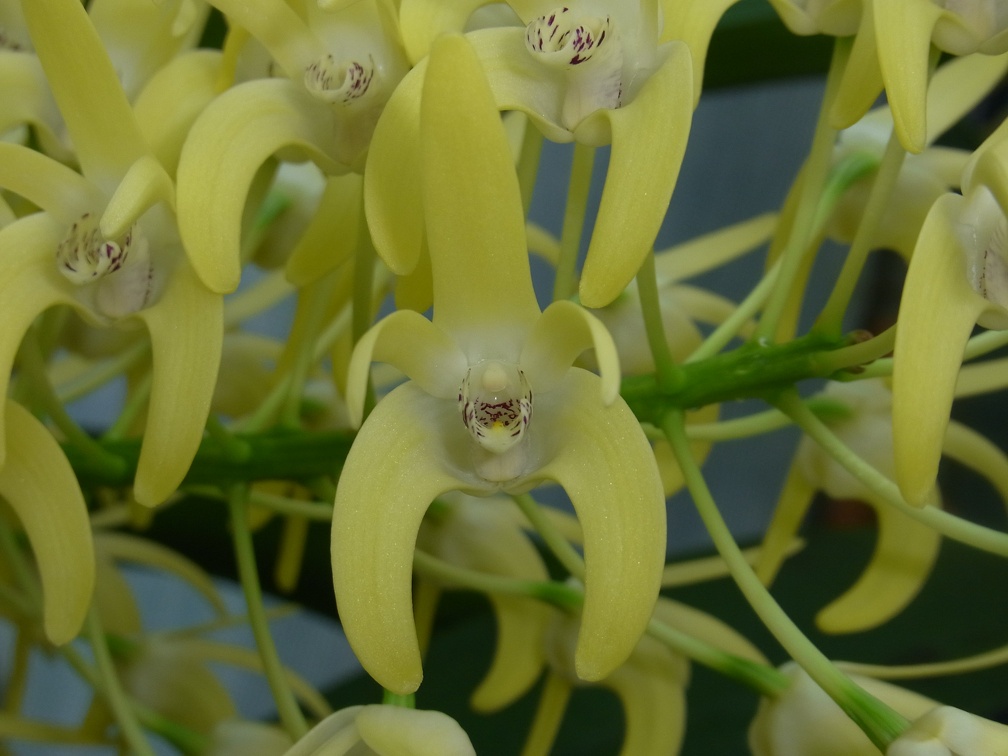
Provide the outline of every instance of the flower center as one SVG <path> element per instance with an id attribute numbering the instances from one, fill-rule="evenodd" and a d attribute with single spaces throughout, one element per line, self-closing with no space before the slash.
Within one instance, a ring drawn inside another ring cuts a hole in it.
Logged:
<path id="1" fill-rule="evenodd" d="M 526 29 L 526 47 L 535 58 L 544 64 L 564 70 L 567 75 L 569 90 L 563 106 L 563 125 L 571 130 L 587 116 L 599 109 L 613 109 L 620 106 L 622 95 L 623 50 L 615 27 L 609 16 L 599 17 L 575 17 L 567 6 L 563 6 L 530 22 Z"/>
<path id="2" fill-rule="evenodd" d="M 975 291 L 989 301 L 1008 310 L 1008 219 L 999 214 L 986 245 L 968 261 L 968 272 L 970 282 Z"/>
<path id="3" fill-rule="evenodd" d="M 138 311 L 148 303 L 151 292 L 151 270 L 148 241 L 136 223 L 118 240 L 106 239 L 100 232 L 98 217 L 86 212 L 69 230 L 56 249 L 56 262 L 61 273 L 76 286 L 81 287 L 96 283 L 92 305 L 100 314 L 113 318 L 122 317 Z"/>
<path id="4" fill-rule="evenodd" d="M 367 94 L 374 78 L 375 70 L 374 59 L 369 55 L 367 62 L 347 61 L 337 63 L 333 55 L 327 54 L 318 59 L 308 67 L 305 73 L 305 85 L 311 94 L 328 102 L 346 105 L 355 102 Z"/>
<path id="5" fill-rule="evenodd" d="M 532 412 L 532 392 L 523 372 L 516 365 L 487 360 L 469 369 L 460 389 L 459 401 L 463 422 L 473 438 L 486 450 L 498 454 L 508 451 L 522 439 L 530 421 Z"/>

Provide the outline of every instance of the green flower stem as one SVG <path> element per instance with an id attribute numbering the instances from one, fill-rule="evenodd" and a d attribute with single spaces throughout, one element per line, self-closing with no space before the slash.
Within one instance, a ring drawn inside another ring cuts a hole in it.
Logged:
<path id="1" fill-rule="evenodd" d="M 657 282 L 654 254 L 653 250 L 646 258 L 637 275 L 638 288 L 647 339 L 653 356 L 659 386 L 666 391 L 672 391 L 681 385 L 683 376 L 670 351 L 662 317 L 661 306 Z"/>
<path id="2" fill-rule="evenodd" d="M 576 268 L 585 220 L 595 153 L 595 149 L 575 142 L 573 154 L 566 205 L 562 227 L 560 243 L 560 255 L 557 265 L 553 293 L 553 301 L 568 299 L 577 293 Z"/>
<path id="3" fill-rule="evenodd" d="M 794 423 L 789 416 L 776 409 L 770 409 L 742 417 L 710 423 L 689 424 L 686 430 L 688 438 L 692 441 L 710 441 L 714 442 L 734 440 L 760 435 L 790 426 Z M 851 413 L 847 404 L 831 399 L 818 397 L 812 397 L 805 401 L 810 410 L 819 417 L 836 418 L 847 416 Z M 652 440 L 665 437 L 663 432 L 658 429 L 648 435 Z"/>
<path id="4" fill-rule="evenodd" d="M 843 266 L 828 300 L 812 328 L 813 331 L 820 331 L 829 335 L 840 335 L 843 325 L 843 318 L 876 236 L 901 170 L 906 151 L 892 130 L 880 163 L 854 238 Z"/>
<path id="5" fill-rule="evenodd" d="M 272 638 L 262 600 L 262 594 L 248 520 L 247 505 L 247 487 L 240 485 L 231 487 L 228 498 L 237 568 L 247 606 L 249 621 L 263 664 L 263 670 L 273 695 L 283 727 L 295 742 L 308 732 L 308 727 L 294 695 L 287 682 L 286 674 Z"/>
<path id="6" fill-rule="evenodd" d="M 833 56 L 826 82 L 826 87 L 808 157 L 800 175 L 801 184 L 797 210 L 788 240 L 781 253 L 782 267 L 757 328 L 754 338 L 758 341 L 772 341 L 788 301 L 796 277 L 800 271 L 806 247 L 814 237 L 814 225 L 821 194 L 829 173 L 836 132 L 829 124 L 829 114 L 836 96 L 852 43 L 849 38 L 838 38 L 835 43 Z"/>
<path id="7" fill-rule="evenodd" d="M 517 172 L 522 199 L 524 215 L 528 217 L 539 169 L 541 155 L 544 139 L 541 132 L 525 117 L 523 136 L 517 167 Z"/>
<path id="8" fill-rule="evenodd" d="M 860 688 L 837 668 L 800 630 L 769 593 L 746 560 L 721 516 L 691 452 L 684 428 L 684 419 L 682 411 L 669 411 L 664 419 L 662 426 L 672 447 L 695 505 L 719 553 L 725 561 L 733 578 L 760 619 L 792 657 L 865 733 L 883 753 L 891 742 L 909 726 L 909 722 L 889 707 Z"/>
<path id="9" fill-rule="evenodd" d="M 945 536 L 984 551 L 1008 558 L 1008 534 L 990 529 L 963 519 L 932 506 L 914 507 L 904 501 L 896 485 L 847 447 L 821 420 L 808 410 L 795 392 L 787 391 L 779 395 L 775 402 L 780 409 L 790 416 L 799 427 L 814 440 L 850 473 L 884 500 L 905 514 L 933 528 Z"/>
<path id="10" fill-rule="evenodd" d="M 419 574 L 458 588 L 464 588 L 490 594 L 513 596 L 536 599 L 564 609 L 575 609 L 583 604 L 583 592 L 577 588 L 559 582 L 523 580 L 484 573 L 454 565 L 417 549 L 414 553 L 414 567 Z"/>
<path id="11" fill-rule="evenodd" d="M 519 494 L 512 497 L 522 512 L 543 539 L 549 549 L 569 573 L 579 580 L 584 581 L 585 567 L 583 558 L 567 540 L 531 495 L 527 494 Z"/>
<path id="12" fill-rule="evenodd" d="M 93 652 L 100 682 L 100 689 L 115 717 L 123 737 L 128 744 L 130 751 L 138 756 L 156 756 L 141 726 L 137 714 L 121 685 L 96 611 L 93 606 L 86 617 L 85 630 Z"/>
<path id="13" fill-rule="evenodd" d="M 927 678 L 960 674 L 982 670 L 1008 663 L 1008 644 L 990 651 L 957 659 L 931 663 L 897 666 L 844 662 L 843 667 L 847 672 L 877 679 L 892 680 Z"/>
<path id="14" fill-rule="evenodd" d="M 19 365 L 23 372 L 21 379 L 29 388 L 29 393 L 68 440 L 85 455 L 91 458 L 95 464 L 108 467 L 110 474 L 123 471 L 125 464 L 122 460 L 109 453 L 94 439 L 90 436 L 72 419 L 55 392 L 47 374 L 45 362 L 38 340 L 36 329 L 32 328 L 24 337 L 19 354 Z"/>
<path id="15" fill-rule="evenodd" d="M 329 523 L 332 519 L 332 505 L 290 498 L 266 492 L 252 490 L 249 494 L 249 503 L 261 507 L 267 508 L 279 514 L 304 518 L 311 521 Z M 216 488 L 211 486 L 193 486 L 186 488 L 189 492 L 204 497 L 224 500 L 228 498 Z"/>
<path id="16" fill-rule="evenodd" d="M 986 331 L 970 338 L 964 351 L 962 363 L 965 363 L 994 351 L 1008 344 L 1008 330 L 1003 331 Z M 859 377 L 882 377 L 892 375 L 892 357 L 878 360 L 865 368 L 863 372 L 859 373 Z"/>
<path id="17" fill-rule="evenodd" d="M 233 436 L 215 415 L 211 414 L 207 417 L 206 428 L 210 436 L 221 448 L 226 457 L 230 460 L 239 463 L 247 461 L 252 453 L 249 444 Z"/>
<path id="18" fill-rule="evenodd" d="M 866 366 L 892 352 L 894 346 L 896 329 L 895 324 L 879 334 L 820 356 L 823 365 L 832 369 L 835 378 L 842 379 L 846 377 L 857 379 L 863 375 Z M 863 333 L 867 336 L 867 332 L 855 332 L 853 336 L 856 340 Z"/>
<path id="19" fill-rule="evenodd" d="M 54 387 L 60 402 L 68 403 L 87 395 L 114 379 L 122 375 L 150 354 L 150 344 L 148 340 L 143 340 L 138 343 L 109 359 L 99 361 L 95 365 L 74 378 Z"/>
<path id="20" fill-rule="evenodd" d="M 404 708 L 415 709 L 415 694 L 397 694 L 384 689 L 382 704 Z"/>
<path id="21" fill-rule="evenodd" d="M 133 388 L 129 394 L 126 402 L 117 419 L 103 435 L 101 440 L 116 440 L 124 437 L 148 403 L 152 386 L 153 373 L 149 370 L 144 376 Z"/>
<path id="22" fill-rule="evenodd" d="M 725 676 L 745 685 L 761 695 L 773 698 L 777 697 L 789 687 L 789 681 L 786 676 L 774 668 L 724 652 L 690 635 L 680 631 L 652 618 L 647 627 L 647 633 L 667 646 L 672 650 Z"/>

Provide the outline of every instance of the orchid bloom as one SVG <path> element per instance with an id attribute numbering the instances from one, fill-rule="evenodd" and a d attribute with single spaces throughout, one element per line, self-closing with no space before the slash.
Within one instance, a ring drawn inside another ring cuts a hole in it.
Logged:
<path id="1" fill-rule="evenodd" d="M 992 329 L 1008 329 L 1008 138 L 1008 130 L 1001 128 L 980 147 L 965 169 L 961 182 L 963 194 L 945 194 L 934 203 L 923 225 L 909 267 L 900 306 L 894 354 L 893 383 L 893 410 L 896 481 L 908 501 L 919 506 L 928 500 L 934 485 L 963 351 L 975 324 Z"/>
<path id="2" fill-rule="evenodd" d="M 916 719 L 904 733 L 889 745 L 885 756 L 982 756 L 1008 753 L 1008 725 L 986 719 L 951 706 L 939 706 Z"/>
<path id="3" fill-rule="evenodd" d="M 475 752 L 468 736 L 454 719 L 438 711 L 421 710 L 385 705 L 351 706 L 338 711 L 323 720 L 286 752 L 286 756 L 345 756 L 351 754 L 362 756 L 474 756 Z"/>
<path id="4" fill-rule="evenodd" d="M 152 506 L 166 499 L 182 481 L 201 439 L 219 362 L 222 334 L 222 299 L 199 283 L 184 259 L 171 209 L 174 199 L 173 183 L 146 149 L 120 85 L 87 14 L 77 0 L 33 0 L 23 5 L 34 45 L 65 119 L 82 167 L 83 176 L 45 156 L 18 145 L 0 144 L 0 186 L 29 199 L 45 211 L 21 219 L 0 230 L 0 283 L 7 321 L 0 340 L 0 387 L 5 390 L 19 344 L 36 316 L 54 304 L 71 304 L 90 324 L 128 326 L 133 317 L 143 322 L 149 331 L 153 354 L 153 379 L 146 428 L 134 486 L 136 500 Z"/>
<path id="5" fill-rule="evenodd" d="M 387 689 L 404 694 L 416 690 L 423 676 L 410 603 L 412 552 L 423 514 L 434 498 L 453 489 L 475 494 L 526 491 L 542 480 L 559 482 L 568 492 L 585 533 L 586 591 L 577 654 L 578 673 L 587 680 L 604 677 L 628 656 L 647 624 L 658 591 L 665 552 L 665 509 L 658 472 L 646 438 L 628 407 L 618 396 L 619 374 L 613 342 L 599 322 L 572 302 L 557 302 L 540 314 L 532 287 L 521 198 L 507 140 L 478 58 L 463 37 L 447 36 L 436 42 L 428 63 L 421 114 L 423 202 L 430 245 L 434 299 L 433 323 L 414 311 L 398 311 L 377 324 L 357 344 L 350 367 L 348 397 L 352 418 L 361 419 L 369 364 L 373 359 L 397 365 L 410 379 L 379 402 L 362 427 L 349 454 L 337 488 L 332 533 L 334 587 L 343 628 L 364 668 Z M 603 378 L 570 365 L 578 353 L 594 346 Z"/>
<path id="6" fill-rule="evenodd" d="M 785 23 L 794 33 L 805 35 L 824 33 L 840 37 L 855 36 L 831 116 L 835 126 L 842 128 L 852 125 L 871 107 L 881 91 L 885 90 L 900 142 L 909 152 L 920 153 L 928 142 L 927 92 L 933 48 L 959 57 L 975 53 L 999 55 L 1008 51 L 1008 11 L 999 0 L 770 0 Z"/>
<path id="7" fill-rule="evenodd" d="M 684 153 L 693 109 L 693 73 L 689 47 L 682 41 L 662 41 L 659 9 L 654 3 L 587 1 L 561 6 L 539 0 L 511 3 L 525 25 L 474 30 L 466 35 L 479 55 L 498 109 L 522 111 L 552 141 L 612 146 L 607 177 L 581 280 L 580 299 L 588 307 L 600 307 L 614 300 L 633 278 L 651 248 L 668 206 Z M 365 201 L 376 248 L 393 272 L 403 276 L 416 269 L 422 248 L 423 220 L 410 167 L 416 163 L 416 114 L 419 106 L 424 64 L 421 60 L 397 89 L 374 133 L 376 147 L 368 162 L 365 177 Z M 467 16 L 444 13 L 419 0 L 403 6 L 403 32 L 413 56 L 421 55 L 448 23 L 461 23 Z"/>
<path id="8" fill-rule="evenodd" d="M 5 423 L 2 430 L 9 449 L 5 463 L 0 469 L 0 495 L 17 516 L 34 553 L 43 593 L 42 613 L 45 635 L 54 644 L 67 643 L 77 635 L 90 605 L 95 581 L 95 559 L 86 505 L 73 470 L 53 436 L 31 413 L 11 400 L 5 400 Z"/>
<path id="9" fill-rule="evenodd" d="M 820 756 L 878 756 L 878 750 L 865 734 L 823 690 L 796 663 L 790 662 L 780 669 L 791 679 L 791 686 L 776 699 L 762 698 L 749 730 L 748 743 L 753 756 L 806 756 L 811 753 Z M 913 719 L 935 707 L 934 701 L 912 691 L 875 679 L 852 674 L 852 679 L 862 688 L 906 717 Z"/>
<path id="10" fill-rule="evenodd" d="M 855 478 L 835 459 L 805 435 L 800 443 L 765 538 L 755 572 L 765 584 L 769 584 L 780 567 L 817 490 L 835 499 L 860 500 L 871 506 L 877 518 L 878 539 L 870 562 L 854 585 L 817 613 L 816 623 L 824 632 L 839 633 L 862 631 L 883 624 L 901 611 L 918 593 L 929 576 L 938 554 L 941 538 L 936 531 L 904 514 Z M 892 398 L 889 390 L 879 381 L 862 381 L 851 383 L 831 383 L 820 396 L 838 401 L 847 408 L 842 417 L 830 423 L 832 431 L 853 451 L 887 477 L 893 477 L 893 435 L 891 417 Z"/>
<path id="11" fill-rule="evenodd" d="M 316 0 L 304 3 L 304 19 L 283 0 L 216 0 L 213 4 L 265 46 L 284 77 L 253 80 L 239 84 L 216 98 L 196 120 L 183 148 L 178 168 L 180 232 L 199 276 L 213 291 L 228 292 L 237 288 L 241 272 L 240 245 L 243 212 L 252 182 L 268 159 L 279 152 L 281 159 L 312 160 L 331 177 L 362 170 L 374 126 L 389 96 L 407 69 L 390 0 L 364 0 L 354 3 L 326 3 Z M 343 203 L 361 195 L 360 178 L 355 176 L 330 202 L 323 202 L 319 213 L 338 212 Z M 358 210 L 348 228 L 356 230 Z"/>

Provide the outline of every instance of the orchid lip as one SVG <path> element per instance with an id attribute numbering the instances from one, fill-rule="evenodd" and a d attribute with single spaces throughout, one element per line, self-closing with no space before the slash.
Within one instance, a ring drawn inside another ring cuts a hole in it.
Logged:
<path id="1" fill-rule="evenodd" d="M 133 229 L 132 227 L 120 241 L 105 239 L 100 232 L 98 216 L 86 212 L 77 222 L 73 223 L 64 238 L 57 247 L 56 258 L 60 272 L 75 285 L 84 285 L 120 269 L 125 262 L 133 243 Z"/>
<path id="2" fill-rule="evenodd" d="M 459 404 L 463 421 L 473 439 L 483 448 L 492 453 L 501 454 L 508 451 L 521 441 L 530 422 L 532 414 L 532 391 L 524 374 L 517 365 L 503 363 L 493 360 L 486 360 L 468 369 L 459 392 Z"/>
<path id="3" fill-rule="evenodd" d="M 373 82 L 376 70 L 373 57 L 369 55 L 366 62 L 354 60 L 337 62 L 332 54 L 327 54 L 314 61 L 305 71 L 305 86 L 311 94 L 328 102 L 346 105 L 354 103 L 367 95 Z"/>

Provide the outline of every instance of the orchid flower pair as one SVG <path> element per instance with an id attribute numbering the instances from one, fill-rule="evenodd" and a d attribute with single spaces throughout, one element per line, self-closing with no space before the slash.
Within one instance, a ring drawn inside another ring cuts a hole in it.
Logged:
<path id="1" fill-rule="evenodd" d="M 381 321 L 358 342 L 350 366 L 348 397 L 352 418 L 361 421 L 370 361 L 392 362 L 411 379 L 380 401 L 364 423 L 349 454 L 338 485 L 332 527 L 333 584 L 345 633 L 366 670 L 386 688 L 403 694 L 417 689 L 422 675 L 410 599 L 413 547 L 423 514 L 435 497 L 454 489 L 476 494 L 526 491 L 541 481 L 558 481 L 569 494 L 585 534 L 586 592 L 577 653 L 577 673 L 587 679 L 602 679 L 629 655 L 648 622 L 658 590 L 665 552 L 665 508 L 659 476 L 647 439 L 618 393 L 619 373 L 614 345 L 599 321 L 571 302 L 556 302 L 540 314 L 532 287 L 521 198 L 509 148 L 489 85 L 476 53 L 463 37 L 447 36 L 435 42 L 426 69 L 420 115 L 423 203 L 432 268 L 434 311 L 432 322 L 412 311 L 399 311 Z M 602 377 L 570 365 L 582 350 L 594 347 Z"/>

